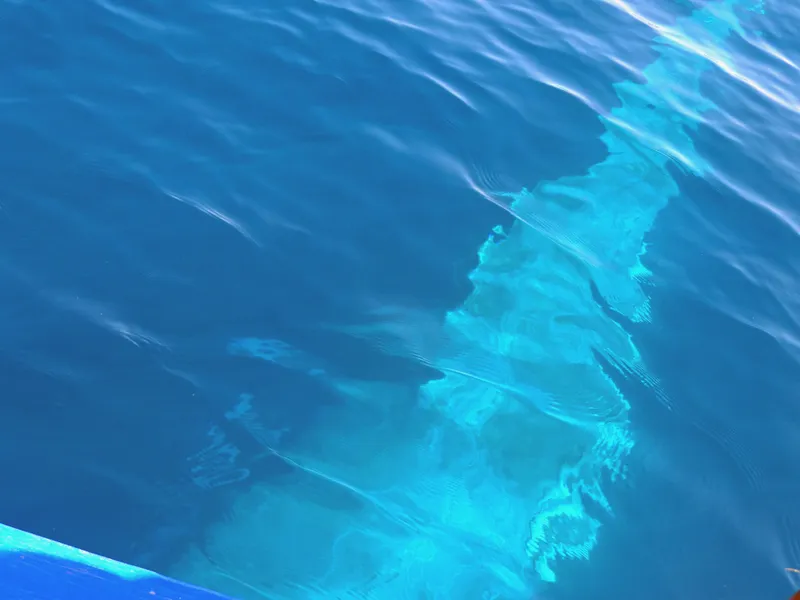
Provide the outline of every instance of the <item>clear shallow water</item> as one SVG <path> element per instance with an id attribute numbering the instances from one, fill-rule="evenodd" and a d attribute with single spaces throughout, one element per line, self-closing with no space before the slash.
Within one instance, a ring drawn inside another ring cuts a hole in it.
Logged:
<path id="1" fill-rule="evenodd" d="M 2 7 L 4 56 L 13 57 L 0 80 L 4 139 L 2 212 L 3 402 L 2 468 L 10 493 L 0 499 L 0 521 L 243 597 L 338 597 L 475 597 L 579 596 L 740 597 L 789 595 L 786 567 L 800 566 L 797 459 L 795 268 L 798 125 L 798 14 L 767 2 L 762 15 L 741 4 L 506 4 L 287 3 L 266 9 L 246 2 L 128 6 L 97 3 L 76 7 L 6 2 Z"/>

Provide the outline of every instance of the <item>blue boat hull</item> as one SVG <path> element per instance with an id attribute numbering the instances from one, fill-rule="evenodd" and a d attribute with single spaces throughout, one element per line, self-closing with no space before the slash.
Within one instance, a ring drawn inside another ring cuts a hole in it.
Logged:
<path id="1" fill-rule="evenodd" d="M 141 600 L 226 600 L 224 596 L 167 578 L 152 572 L 127 565 L 0 524 L 0 597 L 4 600 Z"/>

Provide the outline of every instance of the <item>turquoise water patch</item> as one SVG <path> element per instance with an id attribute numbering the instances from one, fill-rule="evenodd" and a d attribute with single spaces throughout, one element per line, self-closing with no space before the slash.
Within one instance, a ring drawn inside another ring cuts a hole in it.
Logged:
<path id="1" fill-rule="evenodd" d="M 560 560 L 587 559 L 601 538 L 601 522 L 585 508 L 588 503 L 613 512 L 602 486 L 626 476 L 626 460 L 635 444 L 630 422 L 631 405 L 597 359 L 597 355 L 653 390 L 655 397 L 669 404 L 657 378 L 648 371 L 629 333 L 596 300 L 596 291 L 615 314 L 639 323 L 651 320 L 645 238 L 660 211 L 681 192 L 672 170 L 703 175 L 710 167 L 696 151 L 690 136 L 700 114 L 714 107 L 700 92 L 701 73 L 725 59 L 719 43 L 738 26 L 735 1 L 711 4 L 670 28 L 662 27 L 657 46 L 659 58 L 643 71 L 645 83 L 622 82 L 614 86 L 620 104 L 601 118 L 608 157 L 582 175 L 565 177 L 513 193 L 483 192 L 518 220 L 508 231 L 495 230 L 479 250 L 479 263 L 469 276 L 474 288 L 461 307 L 448 313 L 442 324 L 416 318 L 407 309 L 377 313 L 374 326 L 341 329 L 371 341 L 387 353 L 406 356 L 442 373 L 417 390 L 393 384 L 337 379 L 315 358 L 279 340 L 237 339 L 228 348 L 232 354 L 260 359 L 318 377 L 344 398 L 360 400 L 326 409 L 317 426 L 286 442 L 271 434 L 251 405 L 238 403 L 228 412 L 268 453 L 293 469 L 279 481 L 258 483 L 236 500 L 227 520 L 209 529 L 204 549 L 194 548 L 176 567 L 176 576 L 246 597 L 311 598 L 318 597 L 527 599 L 539 583 L 557 581 Z"/>

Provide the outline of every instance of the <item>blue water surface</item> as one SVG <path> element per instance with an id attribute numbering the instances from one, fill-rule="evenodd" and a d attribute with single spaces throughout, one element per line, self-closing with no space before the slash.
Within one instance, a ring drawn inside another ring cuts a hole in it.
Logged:
<path id="1" fill-rule="evenodd" d="M 279 564 L 280 541 L 242 524 L 260 505 L 269 519 L 270 490 L 309 474 L 344 458 L 316 441 L 327 428 L 351 445 L 357 480 L 360 436 L 383 409 L 423 450 L 437 443 L 416 433 L 441 430 L 418 405 L 458 397 L 449 383 L 467 374 L 461 389 L 523 400 L 494 444 L 507 444 L 492 464 L 518 485 L 508 495 L 559 486 L 525 479 L 526 465 L 583 464 L 608 413 L 593 389 L 619 390 L 620 454 L 576 469 L 564 504 L 580 505 L 582 521 L 551 524 L 539 549 L 526 553 L 526 526 L 488 548 L 491 531 L 462 539 L 419 513 L 385 491 L 397 483 L 364 470 L 357 492 L 303 487 L 299 497 L 341 514 L 360 511 L 390 514 L 403 539 L 413 529 L 464 568 L 494 560 L 499 593 L 472 582 L 445 592 L 441 585 L 424 597 L 414 578 L 400 571 L 352 597 L 390 598 L 396 576 L 413 598 L 783 598 L 799 586 L 800 552 L 800 418 L 800 308 L 798 286 L 800 169 L 800 10 L 789 2 L 501 1 L 280 0 L 263 6 L 254 0 L 45 2 L 0 0 L 0 381 L 4 387 L 0 410 L 0 522 L 242 598 L 344 597 L 306 580 L 265 580 L 268 564 Z M 458 319 L 462 309 L 500 323 L 535 292 L 555 324 L 520 320 L 495 349 L 495 331 Z M 637 161 L 624 183 L 599 170 L 595 189 L 577 179 L 625 146 Z M 575 317 L 565 281 L 574 276 L 591 288 L 597 318 Z M 484 489 L 460 464 L 475 448 L 465 442 L 441 461 L 465 489 Z M 586 378 L 557 368 L 573 346 L 595 353 Z M 513 260 L 524 289 L 481 293 Z M 543 560 L 550 548 L 581 548 L 591 538 L 590 549 Z M 531 521 L 551 510 L 531 492 Z M 331 415 L 360 414 L 366 415 L 344 429 Z M 235 556 L 235 527 L 252 533 Z M 657 198 L 633 191 L 651 177 Z M 537 353 L 537 364 L 548 377 L 526 364 L 523 352 Z M 526 428 L 530 413 L 543 413 L 536 430 Z M 511 436 L 540 440 L 511 448 Z M 666 61 L 668 78 L 648 66 Z M 431 486 L 431 502 L 450 494 Z"/>

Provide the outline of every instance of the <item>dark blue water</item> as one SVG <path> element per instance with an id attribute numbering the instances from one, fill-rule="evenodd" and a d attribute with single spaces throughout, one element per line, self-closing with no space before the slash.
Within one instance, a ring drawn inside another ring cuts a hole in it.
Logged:
<path id="1" fill-rule="evenodd" d="M 624 458 L 626 478 L 598 475 L 612 511 L 587 501 L 587 512 L 603 525 L 587 560 L 558 560 L 556 583 L 542 586 L 534 569 L 525 575 L 533 590 L 554 598 L 782 598 L 800 583 L 786 568 L 800 568 L 800 368 L 800 269 L 800 169 L 800 12 L 789 3 L 765 2 L 763 13 L 732 1 L 739 24 L 723 36 L 724 18 L 701 21 L 708 33 L 679 35 L 691 13 L 715 2 L 414 2 L 282 0 L 262 7 L 251 0 L 63 3 L 3 0 L 0 5 L 0 372 L 3 394 L 0 404 L 0 522 L 164 573 L 187 576 L 186 553 L 197 547 L 220 563 L 219 522 L 235 527 L 242 506 L 264 482 L 283 481 L 297 468 L 271 454 L 229 414 L 248 393 L 273 444 L 298 449 L 352 404 L 338 382 L 357 382 L 360 390 L 392 389 L 414 406 L 418 390 L 445 367 L 427 354 L 433 327 L 470 298 L 479 249 L 495 226 L 526 229 L 523 221 L 489 200 L 491 196 L 583 174 L 610 154 L 602 139 L 612 108 L 635 105 L 614 84 L 652 84 L 654 109 L 674 111 L 674 126 L 689 129 L 695 155 L 682 156 L 669 131 L 641 141 L 641 152 L 676 152 L 664 172 L 678 184 L 645 234 L 649 319 L 624 314 L 608 292 L 620 272 L 609 226 L 562 199 L 574 220 L 552 221 L 537 233 L 549 252 L 563 252 L 592 285 L 606 319 L 631 335 L 659 389 L 612 366 L 599 345 L 597 360 L 627 399 L 633 450 Z M 403 306 L 402 330 L 415 342 L 400 352 L 350 331 L 389 307 Z M 675 89 L 654 82 L 646 67 L 676 44 L 706 70 L 674 74 Z M 228 346 L 242 336 L 281 341 L 286 352 L 274 361 L 246 360 Z M 244 598 L 277 582 L 247 579 L 247 568 L 225 565 L 239 579 L 194 580 Z M 614 217 L 626 190 L 605 180 L 593 201 Z M 537 445 L 535 460 L 572 460 L 587 448 Z M 457 357 L 484 380 L 507 372 L 469 352 Z M 276 541 L 253 539 L 248 553 L 268 562 Z M 524 554 L 524 522 L 518 547 L 505 547 L 512 563 Z M 570 377 L 574 398 L 592 385 Z M 341 434 L 355 440 L 365 422 Z M 571 243 L 580 222 L 584 238 Z"/>

